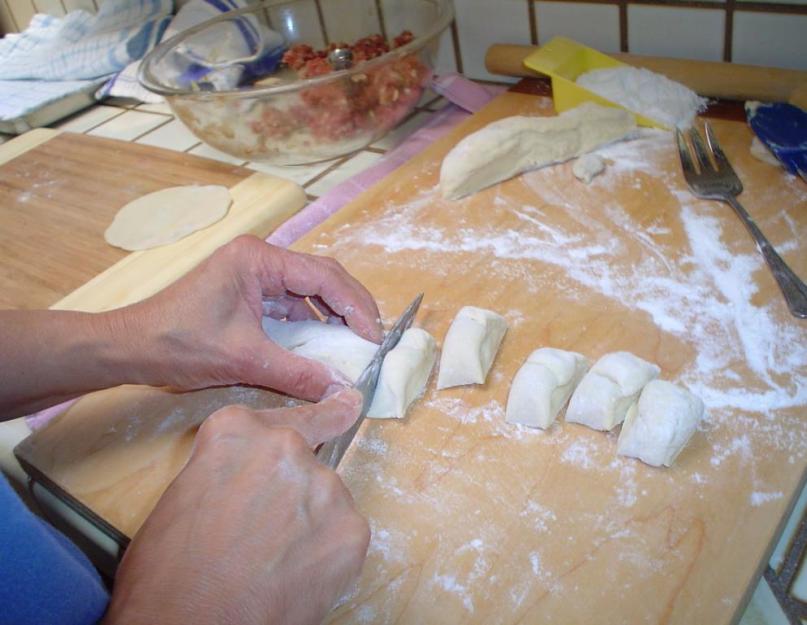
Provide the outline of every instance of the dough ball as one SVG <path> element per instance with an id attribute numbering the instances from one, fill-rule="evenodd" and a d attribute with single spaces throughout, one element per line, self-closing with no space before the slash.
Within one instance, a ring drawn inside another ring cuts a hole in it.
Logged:
<path id="1" fill-rule="evenodd" d="M 465 306 L 457 313 L 445 337 L 440 363 L 437 388 L 441 389 L 468 384 L 483 384 L 507 329 L 507 324 L 504 318 L 496 313 L 488 310 L 469 306 Z"/>
<path id="2" fill-rule="evenodd" d="M 541 348 L 531 353 L 514 378 L 509 394 L 506 411 L 506 421 L 546 429 L 552 424 L 589 367 L 589 361 L 580 353 L 551 348 Z"/>
<path id="3" fill-rule="evenodd" d="M 704 413 L 704 405 L 700 399 L 686 390 L 666 381 L 655 380 L 648 383 L 643 390 L 638 402 L 628 412 L 619 437 L 618 448 L 618 455 L 635 457 L 652 466 L 671 466 L 695 431 Z"/>
<path id="4" fill-rule="evenodd" d="M 643 387 L 660 374 L 660 368 L 656 365 L 646 361 L 628 352 L 612 352 L 600 358 L 582 380 L 572 396 L 566 414 L 566 421 L 581 424 L 599 430 L 609 430 L 623 421 L 629 408 L 635 403 Z"/>
<path id="5" fill-rule="evenodd" d="M 605 162 L 602 157 L 596 154 L 585 154 L 576 159 L 572 167 L 573 175 L 579 180 L 586 184 L 590 183 L 592 179 L 603 172 L 605 168 Z"/>
<path id="6" fill-rule="evenodd" d="M 227 187 L 216 185 L 204 186 L 193 185 L 167 188 L 143 196 L 130 202 L 120 209 L 105 232 L 105 240 L 111 245 L 130 251 L 145 250 L 175 242 L 196 231 L 207 227 L 223 218 L 227 213 L 232 201 Z"/>
<path id="7" fill-rule="evenodd" d="M 262 323 L 264 331 L 268 337 L 280 346 L 298 355 L 319 361 L 338 371 L 348 378 L 351 382 L 355 382 L 373 358 L 379 346 L 357 335 L 348 326 L 324 323 L 314 320 L 292 322 L 275 320 L 269 317 L 264 317 Z"/>
<path id="8" fill-rule="evenodd" d="M 434 338 L 427 332 L 419 328 L 410 328 L 404 332 L 398 344 L 386 356 L 382 365 L 373 401 L 367 415 L 370 418 L 403 418 L 410 404 L 421 394 L 427 383 L 436 359 L 436 344 Z"/>

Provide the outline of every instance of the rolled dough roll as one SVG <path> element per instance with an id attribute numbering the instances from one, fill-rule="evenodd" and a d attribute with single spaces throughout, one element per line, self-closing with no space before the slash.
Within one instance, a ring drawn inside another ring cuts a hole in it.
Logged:
<path id="1" fill-rule="evenodd" d="M 111 245 L 131 251 L 144 250 L 175 242 L 222 219 L 227 213 L 232 201 L 228 188 L 218 185 L 199 186 L 189 185 L 163 189 L 140 197 L 127 204 L 120 209 L 105 232 L 105 240 Z"/>
<path id="2" fill-rule="evenodd" d="M 554 117 L 529 116 L 514 116 L 499 120 L 464 138 L 447 154 L 442 163 L 440 175 L 440 187 L 443 198 L 458 199 L 529 170 L 566 161 L 609 143 L 626 138 L 636 129 L 634 116 L 626 110 L 585 103 Z"/>
<path id="3" fill-rule="evenodd" d="M 276 320 L 265 316 L 262 321 L 263 328 L 268 337 L 280 346 L 301 356 L 320 361 L 342 373 L 352 382 L 355 382 L 373 358 L 379 346 L 357 335 L 345 325 L 329 324 L 314 320 L 292 322 Z"/>
<path id="4" fill-rule="evenodd" d="M 542 348 L 532 352 L 515 376 L 509 394 L 506 411 L 506 421 L 545 429 L 551 425 L 589 367 L 589 361 L 580 353 L 551 348 Z"/>
<path id="5" fill-rule="evenodd" d="M 601 357 L 581 381 L 571 398 L 566 414 L 566 422 L 579 423 L 598 430 L 609 430 L 623 421 L 629 408 L 635 403 L 643 387 L 660 374 L 660 368 L 656 365 L 646 361 L 628 352 L 612 352 Z"/>
<path id="6" fill-rule="evenodd" d="M 483 384 L 507 329 L 507 324 L 504 318 L 496 313 L 488 310 L 470 306 L 465 306 L 457 313 L 445 337 L 440 363 L 437 388 L 441 389 L 468 384 Z"/>
<path id="7" fill-rule="evenodd" d="M 621 455 L 635 457 L 652 466 L 671 466 L 695 431 L 704 413 L 704 406 L 702 401 L 690 392 L 667 381 L 653 380 L 648 383 L 642 391 L 639 401 L 628 412 L 619 437 L 617 454 Z"/>
<path id="8" fill-rule="evenodd" d="M 387 354 L 382 365 L 373 401 L 367 415 L 370 418 L 403 418 L 410 404 L 421 394 L 427 383 L 436 359 L 436 346 L 434 338 L 427 332 L 419 328 L 411 328 L 405 331 L 396 347 Z"/>

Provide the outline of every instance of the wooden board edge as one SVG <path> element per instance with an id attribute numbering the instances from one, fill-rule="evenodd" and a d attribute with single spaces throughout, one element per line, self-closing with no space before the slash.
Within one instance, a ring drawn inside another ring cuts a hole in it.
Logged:
<path id="1" fill-rule="evenodd" d="M 30 131 L 16 137 L 5 143 L 0 146 L 0 166 L 48 141 L 62 133 L 62 131 L 53 129 L 43 128 L 38 128 Z"/>
<path id="2" fill-rule="evenodd" d="M 158 292 L 192 269 L 217 249 L 238 235 L 248 233 L 264 238 L 275 228 L 301 209 L 307 201 L 304 189 L 292 181 L 262 173 L 255 173 L 230 188 L 233 204 L 228 215 L 212 226 L 196 232 L 175 243 L 149 250 L 133 252 L 51 306 L 50 309 L 100 312 L 136 303 Z M 275 206 L 271 211 L 261 212 L 256 219 L 253 208 L 266 200 L 267 193 L 272 193 Z"/>

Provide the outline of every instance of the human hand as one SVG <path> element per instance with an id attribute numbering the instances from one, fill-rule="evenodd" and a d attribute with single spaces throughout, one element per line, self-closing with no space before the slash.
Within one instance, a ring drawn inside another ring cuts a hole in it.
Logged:
<path id="1" fill-rule="evenodd" d="M 377 306 L 368 291 L 333 259 L 291 252 L 268 244 L 253 236 L 241 236 L 221 248 L 191 272 L 163 291 L 143 302 L 111 313 L 135 343 L 129 351 L 132 360 L 143 362 L 139 370 L 146 372 L 142 383 L 189 389 L 240 383 L 271 388 L 315 402 L 346 380 L 325 365 L 288 352 L 268 339 L 261 328 L 261 317 L 265 314 L 294 321 L 315 317 L 309 302 L 328 316 L 344 320 L 357 334 L 378 343 L 383 336 Z"/>
<path id="2" fill-rule="evenodd" d="M 213 414 L 200 427 L 189 462 L 166 491 L 130 545 L 119 568 L 110 606 L 103 625 L 187 625 L 259 624 L 318 625 L 360 572 L 369 540 L 369 526 L 356 510 L 350 495 L 337 474 L 318 462 L 309 448 L 346 430 L 358 416 L 362 398 L 356 390 L 346 389 L 315 405 L 289 409 L 254 411 L 241 407 L 227 407 Z"/>

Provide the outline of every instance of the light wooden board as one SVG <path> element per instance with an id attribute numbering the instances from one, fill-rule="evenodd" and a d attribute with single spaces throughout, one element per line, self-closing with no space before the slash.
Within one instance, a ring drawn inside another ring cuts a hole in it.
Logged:
<path id="1" fill-rule="evenodd" d="M 240 233 L 250 232 L 263 236 L 305 204 L 305 196 L 301 188 L 292 182 L 219 162 L 159 148 L 82 135 L 42 129 L 32 131 L 0 146 L 0 307 L 25 308 L 47 308 L 74 291 L 73 298 L 62 301 L 58 307 L 97 310 L 125 304 L 155 292 L 181 275 L 220 245 Z M 235 201 L 227 218 L 173 245 L 132 254 L 106 244 L 102 235 L 117 211 L 128 202 L 157 189 L 186 184 L 220 184 L 230 188 Z M 92 279 L 92 284 L 75 291 Z"/>
<path id="2" fill-rule="evenodd" d="M 433 382 L 405 421 L 367 422 L 340 469 L 362 512 L 369 517 L 374 535 L 362 577 L 330 619 L 332 623 L 728 623 L 738 613 L 804 474 L 807 446 L 805 415 L 805 322 L 791 318 L 744 229 L 726 206 L 696 200 L 685 190 L 671 136 L 613 149 L 608 172 L 588 188 L 573 179 L 569 164 L 533 172 L 455 204 L 440 199 L 435 188 L 442 156 L 465 134 L 507 114 L 551 114 L 548 100 L 508 93 L 366 193 L 295 245 L 295 249 L 335 256 L 374 293 L 388 322 L 421 290 L 426 294 L 417 322 L 441 341 L 457 308 L 469 304 L 495 309 L 509 320 L 510 328 L 486 385 L 436 392 Z M 662 471 L 615 455 L 617 437 L 561 421 L 545 433 L 505 424 L 503 413 L 511 378 L 530 351 L 544 345 L 580 351 L 593 360 L 609 351 L 628 350 L 661 366 L 663 378 L 687 385 L 707 401 L 708 418 L 673 468 Z M 177 400 L 164 392 L 139 414 L 162 414 L 157 426 L 132 419 L 131 398 L 118 389 L 80 402 L 47 431 L 27 451 L 48 467 L 48 475 L 105 518 L 113 518 L 130 535 L 186 458 L 195 425 L 223 398 L 204 397 L 194 415 L 168 410 Z M 714 122 L 717 134 L 746 184 L 742 201 L 799 274 L 806 276 L 807 191 L 802 184 L 749 157 L 750 134 L 742 123 Z M 103 414 L 130 427 L 76 432 L 78 422 Z M 59 433 L 81 447 L 56 449 Z M 252 397 L 260 406 L 281 400 Z M 234 402 L 244 392 L 230 389 Z"/>

